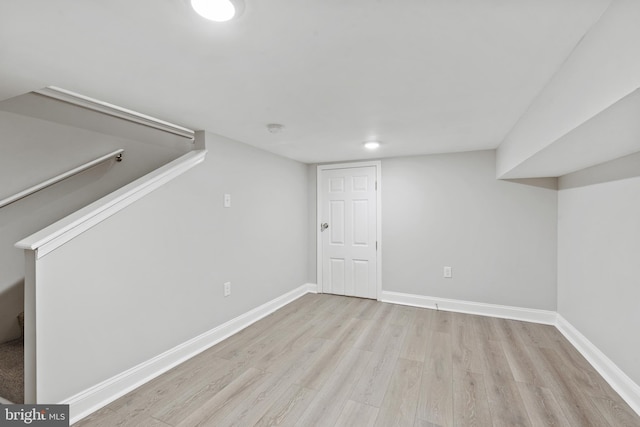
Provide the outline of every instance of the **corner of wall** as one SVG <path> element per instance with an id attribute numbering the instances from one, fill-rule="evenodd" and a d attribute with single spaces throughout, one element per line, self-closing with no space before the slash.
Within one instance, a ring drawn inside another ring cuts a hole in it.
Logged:
<path id="1" fill-rule="evenodd" d="M 562 316 L 558 313 L 556 327 L 567 339 L 585 358 L 625 401 L 640 416 L 640 386 L 630 378 L 610 359 L 599 349 L 593 344 Z"/>

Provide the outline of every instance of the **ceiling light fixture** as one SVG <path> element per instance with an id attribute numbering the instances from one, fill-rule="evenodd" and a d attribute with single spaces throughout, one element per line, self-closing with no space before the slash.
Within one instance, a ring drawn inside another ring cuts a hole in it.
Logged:
<path id="1" fill-rule="evenodd" d="M 224 22 L 233 19 L 238 13 L 235 3 L 230 0 L 191 0 L 191 6 L 198 14 L 207 19 L 217 22 Z"/>
<path id="2" fill-rule="evenodd" d="M 379 148 L 380 146 L 380 142 L 376 141 L 369 141 L 364 143 L 364 147 L 369 150 L 375 150 Z"/>

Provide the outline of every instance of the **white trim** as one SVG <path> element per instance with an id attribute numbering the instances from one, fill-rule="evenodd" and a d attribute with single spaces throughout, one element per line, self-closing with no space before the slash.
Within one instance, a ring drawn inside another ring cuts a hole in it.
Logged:
<path id="1" fill-rule="evenodd" d="M 387 291 L 383 291 L 380 300 L 384 302 L 426 308 L 436 309 L 448 311 L 525 321 L 555 326 L 635 412 L 640 416 L 640 386 L 625 374 L 620 368 L 564 318 L 554 311 L 507 306 L 409 294 Z"/>
<path id="2" fill-rule="evenodd" d="M 554 311 L 508 306 L 442 298 L 411 294 L 400 293 L 388 291 L 383 291 L 381 301 L 386 302 L 404 305 L 470 314 L 525 321 L 551 325 L 555 325 L 556 321 L 557 313 Z"/>
<path id="3" fill-rule="evenodd" d="M 0 404 L 14 404 L 14 403 L 4 398 L 0 397 Z"/>
<path id="4" fill-rule="evenodd" d="M 305 284 L 293 290 L 208 331 L 155 357 L 90 388 L 63 401 L 62 404 L 69 404 L 71 413 L 71 425 L 118 398 L 176 366 L 191 358 L 275 311 L 308 293 L 317 293 L 317 287 L 313 284 Z"/>
<path id="5" fill-rule="evenodd" d="M 323 164 L 316 166 L 320 170 L 331 170 L 338 169 L 357 168 L 371 166 L 380 166 L 381 161 L 377 160 L 375 161 L 367 161 L 355 162 L 341 163 Z"/>
<path id="6" fill-rule="evenodd" d="M 316 282 L 320 293 L 324 292 L 323 287 L 323 263 L 322 254 L 323 254 L 322 235 L 320 229 L 320 225 L 322 222 L 322 205 L 321 201 L 322 189 L 322 169 L 317 165 L 316 172 L 316 223 L 313 225 L 316 232 Z"/>
<path id="7" fill-rule="evenodd" d="M 570 323 L 562 316 L 558 313 L 557 318 L 556 327 L 569 341 L 587 360 L 609 384 L 636 413 L 640 416 L 640 386 L 630 378 L 610 359 L 583 335 Z"/>
<path id="8" fill-rule="evenodd" d="M 316 232 L 316 259 L 316 275 L 318 292 L 323 292 L 322 285 L 322 237 L 319 226 L 322 218 L 322 206 L 321 202 L 322 186 L 322 182 L 321 177 L 322 171 L 328 170 L 354 168 L 373 166 L 376 168 L 376 180 L 377 184 L 376 199 L 376 240 L 378 245 L 376 253 L 376 299 L 381 301 L 382 291 L 382 218 L 381 213 L 382 177 L 381 173 L 382 165 L 381 161 L 363 161 L 361 162 L 340 163 L 332 164 L 318 165 L 316 173 L 316 224 L 314 224 Z"/>
<path id="9" fill-rule="evenodd" d="M 149 127 L 157 129 L 189 139 L 194 140 L 194 131 L 184 127 L 177 125 L 131 110 L 85 96 L 60 88 L 52 86 L 47 87 L 33 92 L 38 94 L 84 108 L 129 121 Z"/>
<path id="10" fill-rule="evenodd" d="M 60 403 L 70 404 L 72 424 L 145 383 L 259 320 L 307 293 L 318 293 L 318 288 L 316 284 L 307 283 L 287 293 L 192 339 L 170 350 L 70 398 Z M 605 355 L 560 315 L 552 311 L 489 304 L 385 291 L 381 295 L 381 301 L 397 304 L 436 309 L 435 304 L 442 310 L 554 325 L 589 362 L 630 406 L 635 411 L 640 415 L 640 387 L 636 384 Z"/>
<path id="11" fill-rule="evenodd" d="M 16 243 L 17 248 L 28 250 L 37 250 L 37 260 L 114 214 L 202 162 L 205 158 L 207 150 L 196 150 L 188 153 L 119 189 L 36 233 Z"/>

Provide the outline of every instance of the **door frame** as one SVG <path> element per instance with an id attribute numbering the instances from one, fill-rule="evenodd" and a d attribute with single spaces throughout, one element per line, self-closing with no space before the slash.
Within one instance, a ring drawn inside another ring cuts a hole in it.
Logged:
<path id="1" fill-rule="evenodd" d="M 322 203 L 321 199 L 322 191 L 322 172 L 327 170 L 340 169 L 347 169 L 374 166 L 376 169 L 376 180 L 377 184 L 376 199 L 376 239 L 377 243 L 376 260 L 376 300 L 380 301 L 382 296 L 382 284 L 381 280 L 382 262 L 382 242 L 381 238 L 382 234 L 381 205 L 382 182 L 381 177 L 381 161 L 369 161 L 329 164 L 318 165 L 316 176 L 316 222 L 314 225 L 316 232 L 316 262 L 317 288 L 319 293 L 324 293 L 322 282 L 322 261 L 322 254 L 323 250 L 320 226 L 322 214 Z"/>

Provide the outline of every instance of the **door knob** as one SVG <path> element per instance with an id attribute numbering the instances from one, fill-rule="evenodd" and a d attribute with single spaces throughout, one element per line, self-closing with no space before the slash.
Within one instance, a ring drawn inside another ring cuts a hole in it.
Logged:
<path id="1" fill-rule="evenodd" d="M 322 223 L 320 227 L 321 232 L 325 231 L 329 227 L 328 223 Z"/>

